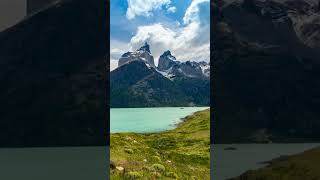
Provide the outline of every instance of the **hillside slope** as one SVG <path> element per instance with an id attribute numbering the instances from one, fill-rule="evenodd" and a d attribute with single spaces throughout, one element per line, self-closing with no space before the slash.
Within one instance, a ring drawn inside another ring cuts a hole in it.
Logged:
<path id="1" fill-rule="evenodd" d="M 0 34 L 0 79 L 1 83 L 0 94 L 0 147 L 42 146 L 105 145 L 104 130 L 106 126 L 105 114 L 106 100 L 106 62 L 108 49 L 107 33 L 107 2 L 102 0 L 87 1 L 83 0 L 71 0 L 58 3 L 46 9 L 27 18 L 22 22 Z"/>
<path id="2" fill-rule="evenodd" d="M 129 179 L 133 176 L 138 176 L 142 179 L 146 180 L 158 178 L 163 180 L 176 179 L 193 179 L 210 180 L 210 109 L 206 110 L 197 112 L 192 115 L 186 117 L 184 122 L 181 123 L 176 129 L 158 133 L 141 134 L 133 133 L 117 133 L 111 134 L 111 144 L 110 149 L 111 165 L 111 179 Z"/>
<path id="3" fill-rule="evenodd" d="M 215 1 L 212 5 L 212 44 L 213 85 L 214 119 L 213 127 L 215 133 L 213 137 L 215 143 L 238 142 L 267 142 L 272 141 L 284 142 L 315 141 L 320 140 L 319 130 L 320 126 L 318 106 L 320 108 L 320 84 L 318 80 L 320 77 L 319 30 L 317 26 L 320 14 L 317 8 L 319 4 L 307 1 L 289 0 L 282 1 L 270 0 L 265 1 L 255 0 L 242 0 L 226 1 Z M 308 17 L 314 21 L 307 21 Z"/>

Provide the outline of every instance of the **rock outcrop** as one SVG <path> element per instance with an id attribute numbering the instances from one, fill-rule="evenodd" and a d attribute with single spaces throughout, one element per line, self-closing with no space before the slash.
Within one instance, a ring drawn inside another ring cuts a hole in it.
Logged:
<path id="1" fill-rule="evenodd" d="M 139 61 L 139 60 L 143 61 L 148 65 L 154 68 L 156 68 L 155 64 L 154 63 L 154 59 L 152 55 L 151 54 L 149 44 L 145 43 L 146 44 L 137 50 L 133 52 L 128 52 L 123 54 L 119 60 L 118 62 L 118 66 L 121 66 L 127 63 L 134 61 Z"/>

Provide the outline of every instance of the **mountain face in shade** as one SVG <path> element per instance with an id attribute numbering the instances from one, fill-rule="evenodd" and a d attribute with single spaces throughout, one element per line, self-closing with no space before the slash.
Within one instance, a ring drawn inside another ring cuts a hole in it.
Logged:
<path id="1" fill-rule="evenodd" d="M 141 48 L 134 52 L 128 52 L 122 55 L 118 62 L 118 66 L 122 66 L 122 65 L 127 63 L 130 62 L 138 60 L 142 60 L 143 61 L 150 66 L 155 68 L 154 59 L 152 55 L 151 54 L 149 45 L 146 42 L 145 45 L 141 47 Z"/>
<path id="2" fill-rule="evenodd" d="M 213 28 L 212 39 L 212 61 L 214 69 L 213 81 L 214 117 L 214 122 L 212 128 L 214 132 L 213 141 L 217 143 L 234 142 L 261 142 L 278 141 L 282 142 L 313 141 L 319 140 L 320 114 L 317 107 L 320 107 L 319 84 L 320 73 L 319 33 L 318 22 L 320 17 L 317 1 L 297 0 L 286 0 L 282 1 L 274 0 L 261 1 L 257 0 L 239 0 L 233 1 L 225 0 L 223 1 L 215 1 L 212 5 L 212 15 L 211 22 Z"/>
<path id="3" fill-rule="evenodd" d="M 160 55 L 158 67 L 153 66 L 143 58 L 141 58 L 141 52 L 149 54 L 151 56 L 149 45 L 146 44 L 135 52 L 126 53 L 119 59 L 119 67 L 110 73 L 111 95 L 111 107 L 143 107 L 178 106 L 192 106 L 197 105 L 208 106 L 210 101 L 210 85 L 209 78 L 203 74 L 201 67 L 207 63 L 203 62 L 199 63 L 193 62 L 178 62 L 169 50 Z M 124 63 L 123 56 L 127 57 L 128 55 L 135 55 L 135 58 L 131 58 Z"/>
<path id="4" fill-rule="evenodd" d="M 62 3 L 58 3 L 29 17 L 20 23 L 0 34 L 0 77 L 1 81 L 0 96 L 0 147 L 54 146 L 73 146 L 106 145 L 105 133 L 106 125 L 106 92 L 106 63 L 108 49 L 106 40 L 108 34 L 106 25 L 107 3 L 99 0 L 88 1 L 84 0 L 72 0 Z"/>
<path id="5" fill-rule="evenodd" d="M 172 67 L 178 63 L 179 62 L 177 62 L 175 57 L 170 54 L 172 53 L 168 50 L 169 51 L 166 51 L 160 56 L 158 64 L 158 70 L 162 71 L 166 71 L 170 69 Z"/>
<path id="6" fill-rule="evenodd" d="M 142 61 L 132 61 L 127 64 L 122 66 L 111 72 L 110 76 L 111 90 L 110 98 L 111 102 L 111 107 L 148 107 L 171 106 L 184 106 L 190 102 L 189 97 L 185 95 L 183 91 L 173 82 L 163 76 L 159 73 L 153 68 L 149 67 Z"/>

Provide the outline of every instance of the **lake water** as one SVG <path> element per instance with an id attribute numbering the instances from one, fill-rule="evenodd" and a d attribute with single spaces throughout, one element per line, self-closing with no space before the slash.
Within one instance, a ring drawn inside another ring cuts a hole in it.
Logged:
<path id="1" fill-rule="evenodd" d="M 107 171 L 109 156 L 107 147 L 64 147 L 60 148 L 4 148 L 0 149 L 0 179 L 3 180 L 103 180 L 107 179 Z"/>
<path id="2" fill-rule="evenodd" d="M 281 156 L 282 155 L 291 155 L 299 153 L 320 146 L 320 144 L 305 143 L 307 144 L 240 144 L 228 145 L 222 144 L 212 145 L 211 148 L 212 149 L 211 154 L 213 160 L 211 168 L 214 180 L 224 180 L 229 178 L 238 176 L 248 170 L 260 168 L 266 165 L 261 163 Z M 235 150 L 223 150 L 227 147 L 233 147 L 238 148 Z"/>
<path id="3" fill-rule="evenodd" d="M 110 129 L 111 133 L 122 132 L 135 132 L 139 133 L 146 132 L 156 132 L 173 129 L 175 128 L 177 123 L 181 122 L 181 118 L 183 118 L 194 113 L 194 112 L 210 108 L 208 107 L 162 107 L 160 108 L 112 108 L 110 111 Z"/>

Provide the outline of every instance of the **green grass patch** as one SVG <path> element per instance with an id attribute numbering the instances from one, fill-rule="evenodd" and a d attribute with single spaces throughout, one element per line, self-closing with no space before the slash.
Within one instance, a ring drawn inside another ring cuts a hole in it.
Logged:
<path id="1" fill-rule="evenodd" d="M 133 178 L 145 180 L 156 179 L 166 180 L 179 179 L 193 179 L 210 180 L 210 109 L 198 112 L 197 112 L 190 116 L 186 117 L 184 122 L 178 125 L 176 129 L 159 133 L 137 134 L 139 133 L 117 133 L 111 134 L 110 156 L 116 167 L 124 168 L 124 170 L 120 171 L 116 168 L 111 171 L 111 178 L 116 180 L 121 179 L 125 180 L 128 179 Z"/>

